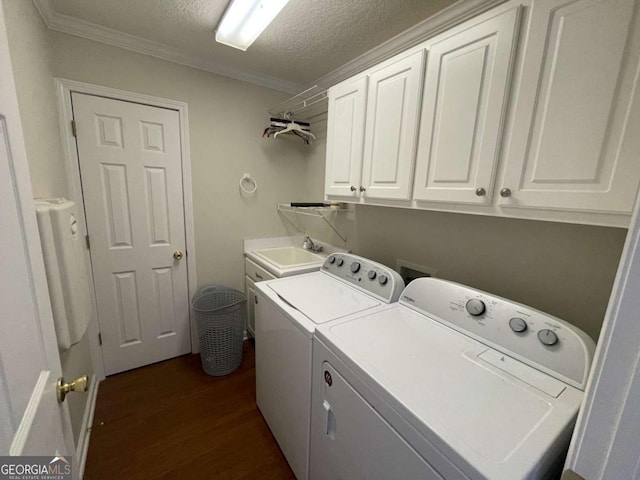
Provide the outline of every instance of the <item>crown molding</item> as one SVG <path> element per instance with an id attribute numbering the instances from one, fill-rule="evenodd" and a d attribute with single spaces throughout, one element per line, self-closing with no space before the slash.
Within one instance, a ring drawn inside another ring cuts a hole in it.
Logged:
<path id="1" fill-rule="evenodd" d="M 186 55 L 176 48 L 55 12 L 51 0 L 32 0 L 49 29 L 103 43 L 165 60 L 291 94 L 295 94 L 303 90 L 303 85 L 255 72 L 227 67 L 201 57 Z M 459 0 L 459 1 L 323 76 L 312 83 L 327 88 L 355 75 L 452 27 L 507 1 L 508 0 Z"/>
<path id="2" fill-rule="evenodd" d="M 49 29 L 103 43 L 179 64 L 261 86 L 291 94 L 295 94 L 304 89 L 301 85 L 281 79 L 251 71 L 229 68 L 201 57 L 186 55 L 173 47 L 95 24 L 87 21 L 56 13 L 50 0 L 32 0 L 45 23 Z"/>
<path id="3" fill-rule="evenodd" d="M 426 19 L 392 38 L 332 71 L 316 80 L 313 84 L 328 88 L 394 56 L 433 37 L 438 34 L 507 1 L 508 0 L 459 0 L 459 1 Z"/>

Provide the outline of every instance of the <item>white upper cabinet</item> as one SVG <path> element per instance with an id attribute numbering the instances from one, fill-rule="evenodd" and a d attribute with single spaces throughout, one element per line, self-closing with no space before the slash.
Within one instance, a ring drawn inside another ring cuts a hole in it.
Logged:
<path id="1" fill-rule="evenodd" d="M 627 227 L 640 184 L 640 0 L 508 0 L 330 89 L 325 195 L 343 201 L 478 214 Z"/>
<path id="2" fill-rule="evenodd" d="M 426 73 L 413 199 L 423 201 L 487 204 L 491 202 L 492 190 L 497 167 L 501 133 L 517 31 L 520 8 L 514 8 L 503 13 L 471 26 L 465 24 L 429 42 L 429 59 Z"/>
<path id="3" fill-rule="evenodd" d="M 363 143 L 365 128 L 365 117 L 367 82 L 367 77 L 362 77 L 356 80 L 344 82 L 330 89 L 328 93 L 329 98 L 327 132 L 327 155 L 325 179 L 325 194 L 330 195 L 360 197 L 360 192 L 363 152 Z"/>
<path id="4" fill-rule="evenodd" d="M 634 19 L 634 0 L 536 0 L 529 19 L 528 34 L 523 51 L 522 70 L 516 90 L 513 123 L 503 157 L 505 169 L 499 206 L 520 207 L 592 212 L 631 213 L 640 175 L 640 106 L 637 92 L 640 52 L 638 21 Z"/>
<path id="5" fill-rule="evenodd" d="M 410 200 L 416 147 L 416 143 L 420 106 L 420 95 L 422 88 L 425 51 L 420 50 L 410 55 L 392 62 L 372 71 L 369 75 L 369 88 L 368 92 L 362 182 L 359 187 L 364 199 L 371 198 L 402 200 Z"/>

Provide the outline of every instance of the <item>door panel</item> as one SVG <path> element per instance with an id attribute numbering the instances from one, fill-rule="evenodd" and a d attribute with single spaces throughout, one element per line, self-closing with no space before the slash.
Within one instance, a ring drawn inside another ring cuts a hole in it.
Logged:
<path id="1" fill-rule="evenodd" d="M 489 204 L 497 165 L 503 115 L 513 54 L 519 9 L 512 9 L 502 14 L 436 42 L 430 49 L 425 84 L 414 190 L 414 200 L 480 204 Z M 477 193 L 478 188 L 485 190 Z"/>
<path id="2" fill-rule="evenodd" d="M 384 480 L 393 478 L 438 480 L 442 478 L 358 393 L 333 367 L 329 362 L 323 362 L 322 367 L 322 388 L 313 392 L 313 422 L 310 477 L 314 479 Z M 313 385 L 319 385 L 316 378 Z"/>
<path id="3" fill-rule="evenodd" d="M 327 154 L 326 167 L 325 192 L 328 195 L 351 196 L 356 197 L 360 195 L 356 187 L 360 186 L 362 163 L 367 85 L 367 77 L 363 77 L 355 81 L 337 85 L 329 90 Z"/>
<path id="4" fill-rule="evenodd" d="M 416 143 L 425 52 L 421 50 L 412 55 L 371 73 L 369 79 L 369 92 L 367 102 L 367 111 L 362 181 L 364 198 L 377 198 L 409 200 L 411 193 L 411 185 L 415 157 Z"/>
<path id="5" fill-rule="evenodd" d="M 173 259 L 173 251 L 185 251 L 185 240 L 179 120 L 179 115 L 176 111 L 77 93 L 73 93 L 72 97 L 88 230 L 91 240 L 91 256 L 106 372 L 112 374 L 190 352 L 190 335 L 186 261 Z"/>
<path id="6" fill-rule="evenodd" d="M 507 166 L 503 186 L 512 189 L 512 196 L 499 200 L 502 206 L 630 213 L 638 186 L 638 165 L 636 153 L 640 147 L 636 133 L 640 127 L 640 107 L 637 96 L 640 38 L 637 31 L 631 39 L 634 8 L 634 0 L 543 0 L 535 4 L 531 14 L 529 37 L 547 40 L 528 42 L 524 52 L 523 68 L 515 109 L 513 131 L 506 150 Z"/>

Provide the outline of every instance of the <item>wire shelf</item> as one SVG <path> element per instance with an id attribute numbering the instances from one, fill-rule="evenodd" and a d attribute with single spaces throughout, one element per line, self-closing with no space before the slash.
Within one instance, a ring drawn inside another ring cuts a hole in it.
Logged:
<path id="1" fill-rule="evenodd" d="M 328 98 L 326 89 L 316 85 L 309 88 L 289 99 L 277 106 L 269 109 L 269 114 L 274 117 L 289 119 L 305 120 L 309 121 L 326 113 L 328 109 Z"/>
<path id="2" fill-rule="evenodd" d="M 310 216 L 322 219 L 345 244 L 347 240 L 345 235 L 342 234 L 330 220 L 329 217 L 337 215 L 340 212 L 346 212 L 346 210 L 341 204 L 321 207 L 293 207 L 288 204 L 277 204 L 276 208 L 279 214 L 292 214 L 297 215 Z M 289 220 L 298 228 L 299 231 L 304 231 L 304 229 L 300 228 L 293 220 Z"/>

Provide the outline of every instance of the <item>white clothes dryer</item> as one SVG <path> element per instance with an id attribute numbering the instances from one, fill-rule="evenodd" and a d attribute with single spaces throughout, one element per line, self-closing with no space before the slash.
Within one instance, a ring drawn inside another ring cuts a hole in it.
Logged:
<path id="1" fill-rule="evenodd" d="M 257 283 L 255 312 L 256 390 L 257 405 L 298 480 L 308 479 L 311 396 L 312 352 L 312 339 L 316 327 L 357 314 L 376 311 L 397 300 L 404 286 L 404 282 L 396 272 L 383 265 L 352 254 L 339 253 L 328 256 L 320 271 L 296 276 Z"/>
<path id="2" fill-rule="evenodd" d="M 561 469 L 581 402 L 595 347 L 594 342 L 579 329 L 561 320 L 520 304 L 484 292 L 439 279 L 423 278 L 410 282 L 395 305 L 321 326 L 316 330 L 313 359 L 313 382 L 310 480 L 359 479 L 484 479 L 499 480 L 552 479 Z"/>

